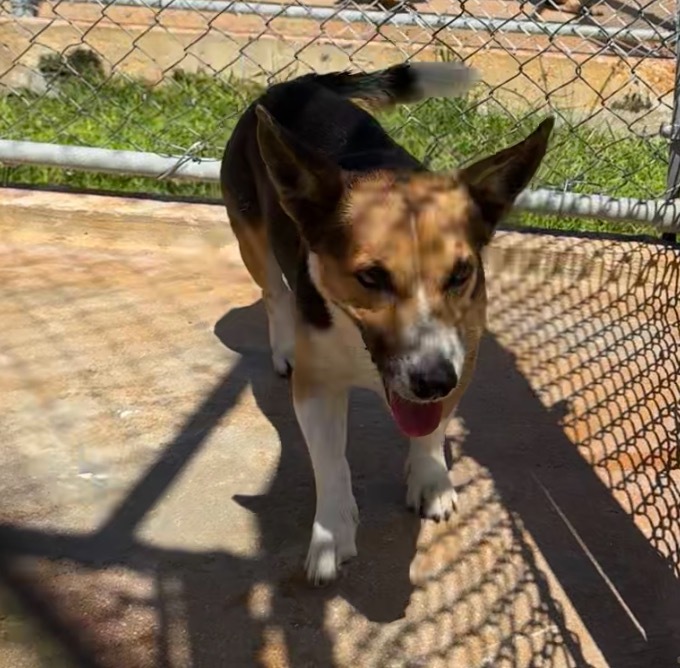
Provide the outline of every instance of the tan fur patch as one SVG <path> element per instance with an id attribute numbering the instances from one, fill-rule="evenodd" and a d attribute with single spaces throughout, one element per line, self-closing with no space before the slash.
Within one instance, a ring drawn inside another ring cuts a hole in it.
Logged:
<path id="1" fill-rule="evenodd" d="M 258 225 L 246 224 L 241 225 L 236 221 L 232 220 L 232 228 L 239 244 L 239 248 L 244 264 L 255 281 L 263 290 L 267 290 L 267 281 L 266 266 L 269 249 L 269 244 L 266 226 L 263 224 Z"/>

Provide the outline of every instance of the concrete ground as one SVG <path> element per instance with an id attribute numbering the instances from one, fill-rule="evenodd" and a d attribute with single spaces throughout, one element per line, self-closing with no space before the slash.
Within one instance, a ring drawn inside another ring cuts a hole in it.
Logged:
<path id="1" fill-rule="evenodd" d="M 4 400 L 0 423 L 0 668 L 91 666 L 124 668 L 321 667 L 662 667 L 676 665 L 680 652 L 680 569 L 678 411 L 680 252 L 659 245 L 502 232 L 489 252 L 490 323 L 476 378 L 449 437 L 452 472 L 460 493 L 460 512 L 446 525 L 423 524 L 403 509 L 405 444 L 376 398 L 356 394 L 350 420 L 350 457 L 361 518 L 358 558 L 345 567 L 341 581 L 325 590 L 311 590 L 301 576 L 315 500 L 311 469 L 290 405 L 288 385 L 271 371 L 262 306 L 243 268 L 220 207 L 0 190 L 0 391 Z"/>

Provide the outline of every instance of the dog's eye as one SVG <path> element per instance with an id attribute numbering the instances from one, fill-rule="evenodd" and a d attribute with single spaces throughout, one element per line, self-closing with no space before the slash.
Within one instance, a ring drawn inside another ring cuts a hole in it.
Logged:
<path id="1" fill-rule="evenodd" d="M 388 292 L 393 292 L 394 288 L 390 274 L 385 268 L 379 265 L 374 265 L 355 272 L 355 279 L 365 288 L 373 291 Z"/>
<path id="2" fill-rule="evenodd" d="M 444 285 L 444 290 L 449 291 L 458 289 L 466 283 L 472 274 L 473 270 L 472 264 L 463 260 L 457 264 L 447 279 Z"/>

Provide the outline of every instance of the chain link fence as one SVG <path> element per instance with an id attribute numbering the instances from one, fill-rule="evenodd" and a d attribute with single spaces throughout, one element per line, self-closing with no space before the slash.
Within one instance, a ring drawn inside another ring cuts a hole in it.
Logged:
<path id="1" fill-rule="evenodd" d="M 546 189 L 525 194 L 519 205 L 534 212 L 675 225 L 677 214 L 666 196 L 674 194 L 674 183 L 667 184 L 668 140 L 673 134 L 672 112 L 675 81 L 676 6 L 668 0 L 535 0 L 396 1 L 320 0 L 290 4 L 209 0 L 127 0 L 123 2 L 7 0 L 0 7 L 0 151 L 5 183 L 22 181 L 215 196 L 219 156 L 236 119 L 261 86 L 307 72 L 344 68 L 371 69 L 407 59 L 461 59 L 480 69 L 482 81 L 464 102 L 435 100 L 385 114 L 382 119 L 398 140 L 438 169 L 458 165 L 517 137 L 548 112 L 558 115 L 559 129 L 537 184 Z"/>
<path id="2" fill-rule="evenodd" d="M 645 668 L 673 666 L 680 646 L 680 452 L 678 445 L 680 346 L 680 252 L 661 244 L 506 232 L 499 235 L 489 263 L 489 334 L 448 444 L 460 507 L 448 523 L 420 523 L 403 509 L 404 443 L 379 403 L 362 394 L 354 397 L 349 426 L 349 451 L 356 497 L 361 509 L 358 558 L 348 564 L 339 585 L 318 591 L 304 585 L 303 565 L 314 508 L 314 482 L 285 382 L 273 377 L 264 309 L 233 245 L 219 256 L 205 248 L 179 252 L 180 243 L 162 244 L 146 202 L 135 202 L 145 224 L 127 226 L 125 236 L 91 224 L 115 212 L 115 202 L 87 196 L 81 210 L 50 244 L 35 233 L 36 210 L 12 217 L 4 201 L 0 252 L 1 366 L 5 407 L 1 415 L 0 604 L 5 583 L 44 626 L 18 640 L 44 650 L 45 628 L 53 632 L 70 661 L 14 662 L 2 650 L 16 633 L 0 606 L 0 665 L 117 668 L 347 668 Z M 177 228 L 188 227 L 189 209 L 203 211 L 205 224 L 223 225 L 220 207 L 172 204 Z"/>
<path id="3" fill-rule="evenodd" d="M 224 226 L 223 207 L 166 204 L 128 199 L 125 234 L 120 234 L 119 201 L 78 195 L 79 209 L 53 208 L 54 194 L 3 195 L 0 298 L 3 465 L 0 469 L 0 606 L 8 589 L 41 625 L 31 634 L 0 610 L 0 667 L 24 665 L 7 647 L 20 644 L 45 657 L 34 665 L 127 668 L 362 666 L 384 668 L 564 668 L 674 665 L 680 652 L 680 453 L 677 436 L 680 417 L 680 251 L 661 243 L 502 232 L 489 257 L 489 329 L 475 378 L 447 444 L 461 507 L 450 523 L 417 527 L 402 510 L 403 448 L 381 407 L 358 395 L 350 426 L 350 457 L 361 514 L 360 553 L 337 588 L 311 593 L 300 579 L 314 499 L 312 472 L 284 383 L 273 378 L 263 308 L 248 277 L 233 244 L 208 243 Z M 312 70 L 369 69 L 408 59 L 464 59 L 480 69 L 482 81 L 466 101 L 430 101 L 380 116 L 396 138 L 436 168 L 450 168 L 513 140 L 551 111 L 560 124 L 535 190 L 522 200 L 528 211 L 674 225 L 675 178 L 676 7 L 661 0 L 530 4 L 504 0 L 363 4 L 317 0 L 316 6 L 213 1 L 41 2 L 14 0 L 0 5 L 0 158 L 3 180 L 216 197 L 218 161 L 233 123 L 261 86 Z M 46 649 L 45 629 L 57 639 L 58 650 Z M 54 225 L 55 210 L 70 226 Z"/>

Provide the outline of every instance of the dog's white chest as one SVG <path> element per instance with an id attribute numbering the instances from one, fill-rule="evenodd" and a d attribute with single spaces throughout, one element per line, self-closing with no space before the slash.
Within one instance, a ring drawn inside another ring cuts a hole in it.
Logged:
<path id="1" fill-rule="evenodd" d="M 329 330 L 314 333 L 313 337 L 316 350 L 315 363 L 317 370 L 322 372 L 327 382 L 341 386 L 359 387 L 373 390 L 379 393 L 383 393 L 383 385 L 376 367 L 367 351 L 359 330 L 345 313 L 336 307 L 329 305 L 333 320 L 333 325 Z"/>

